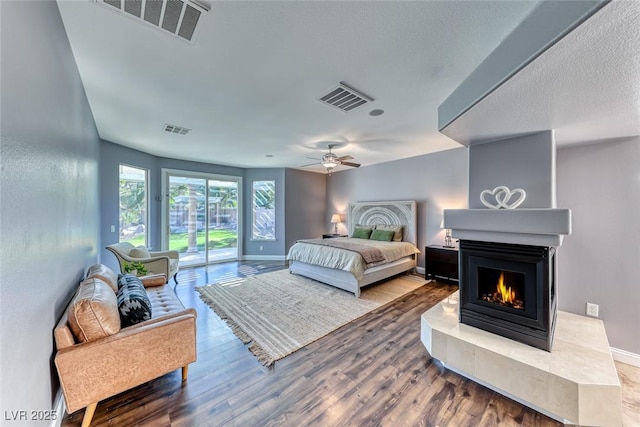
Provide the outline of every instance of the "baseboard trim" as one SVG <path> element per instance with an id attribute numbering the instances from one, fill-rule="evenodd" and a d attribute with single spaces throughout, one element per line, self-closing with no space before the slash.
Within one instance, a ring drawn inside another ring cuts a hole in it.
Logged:
<path id="1" fill-rule="evenodd" d="M 243 255 L 242 258 L 243 260 L 254 261 L 286 261 L 286 255 Z"/>
<path id="2" fill-rule="evenodd" d="M 416 268 L 416 272 L 423 275 L 425 274 L 425 269 L 426 268 L 417 266 Z"/>
<path id="3" fill-rule="evenodd" d="M 62 420 L 64 416 L 66 411 L 66 407 L 61 388 L 59 388 L 57 392 L 54 400 L 52 409 L 57 416 L 57 418 L 51 421 L 50 427 L 60 427 L 62 424 Z"/>
<path id="4" fill-rule="evenodd" d="M 640 355 L 623 350 L 612 347 L 610 349 L 613 359 L 620 362 L 637 367 L 640 367 Z"/>

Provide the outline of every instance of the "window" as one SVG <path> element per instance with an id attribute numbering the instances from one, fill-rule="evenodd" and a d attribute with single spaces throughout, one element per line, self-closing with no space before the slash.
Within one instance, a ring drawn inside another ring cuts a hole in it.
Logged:
<path id="1" fill-rule="evenodd" d="M 252 207 L 253 211 L 252 228 L 252 239 L 259 240 L 275 240 L 275 181 L 254 181 L 252 188 Z"/>
<path id="2" fill-rule="evenodd" d="M 120 164 L 119 171 L 119 242 L 129 241 L 135 246 L 143 245 L 147 247 L 147 235 L 146 231 L 147 227 L 148 205 L 147 192 L 148 178 L 147 180 L 148 170 Z"/>

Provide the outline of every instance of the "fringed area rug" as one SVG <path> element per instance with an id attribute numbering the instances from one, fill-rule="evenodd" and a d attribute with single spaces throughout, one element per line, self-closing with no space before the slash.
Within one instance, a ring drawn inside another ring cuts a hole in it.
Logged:
<path id="1" fill-rule="evenodd" d="M 379 283 L 370 285 L 362 289 L 361 298 L 356 298 L 352 293 L 291 273 L 287 269 L 274 272 L 230 280 L 196 288 L 199 292 L 202 299 L 230 326 L 235 334 L 245 343 L 250 343 L 250 349 L 263 364 L 267 366 L 373 310 L 386 304 L 420 287 L 428 282 L 422 276 L 412 275 L 401 275 Z"/>

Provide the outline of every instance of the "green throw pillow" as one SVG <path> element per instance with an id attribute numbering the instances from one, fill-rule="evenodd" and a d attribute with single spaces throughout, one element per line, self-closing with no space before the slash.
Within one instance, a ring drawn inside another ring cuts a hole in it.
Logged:
<path id="1" fill-rule="evenodd" d="M 372 230 L 370 229 L 359 228 L 355 228 L 351 237 L 353 238 L 368 239 L 372 233 Z"/>
<path id="2" fill-rule="evenodd" d="M 394 231 L 392 230 L 381 230 L 375 229 L 377 230 L 373 230 L 373 232 L 370 237 L 370 240 L 385 241 L 392 241 L 392 239 L 394 235 Z"/>

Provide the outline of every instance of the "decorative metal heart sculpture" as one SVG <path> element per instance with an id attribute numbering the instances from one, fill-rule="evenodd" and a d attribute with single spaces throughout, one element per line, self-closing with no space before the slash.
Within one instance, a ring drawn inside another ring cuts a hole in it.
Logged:
<path id="1" fill-rule="evenodd" d="M 514 209 L 522 204 L 526 198 L 526 193 L 523 189 L 519 188 L 512 190 L 505 186 L 499 186 L 491 190 L 483 190 L 480 195 L 480 199 L 483 205 L 492 209 Z M 493 195 L 497 203 L 493 204 L 484 198 L 488 195 Z M 511 197 L 517 194 L 519 195 L 517 199 L 510 203 Z"/>

